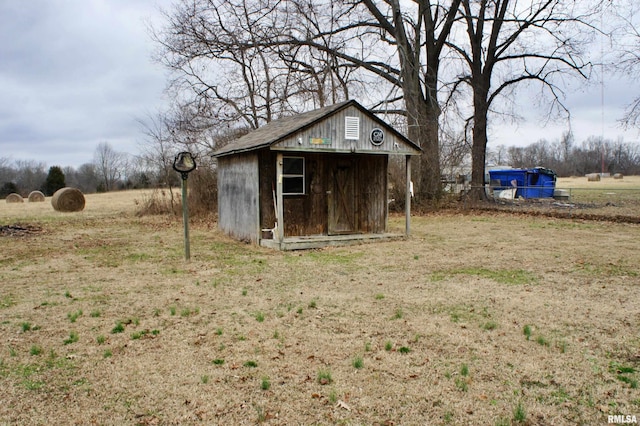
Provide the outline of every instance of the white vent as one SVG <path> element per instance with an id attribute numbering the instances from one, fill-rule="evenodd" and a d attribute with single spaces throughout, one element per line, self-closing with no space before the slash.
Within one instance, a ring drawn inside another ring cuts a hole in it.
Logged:
<path id="1" fill-rule="evenodd" d="M 354 117 L 347 116 L 345 119 L 345 139 L 350 140 L 360 140 L 360 128 L 359 126 L 360 122 L 359 117 Z"/>

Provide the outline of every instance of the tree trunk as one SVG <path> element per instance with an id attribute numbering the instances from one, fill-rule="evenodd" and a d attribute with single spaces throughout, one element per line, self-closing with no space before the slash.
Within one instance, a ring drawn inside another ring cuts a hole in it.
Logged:
<path id="1" fill-rule="evenodd" d="M 440 165 L 438 135 L 438 118 L 439 112 L 422 101 L 420 107 L 413 113 L 407 105 L 407 110 L 410 117 L 416 117 L 416 120 L 409 120 L 409 124 L 408 135 L 409 139 L 419 144 L 423 151 L 419 157 L 414 157 L 412 164 L 412 179 L 414 183 L 414 193 L 418 201 L 436 200 L 441 196 L 440 173 Z"/>
<path id="2" fill-rule="evenodd" d="M 474 124 L 472 138 L 472 156 L 471 197 L 475 200 L 486 200 L 486 193 L 484 188 L 485 182 L 486 150 L 487 144 L 487 118 L 489 105 L 487 100 L 488 98 L 488 83 L 484 82 L 474 86 Z"/>
<path id="3" fill-rule="evenodd" d="M 420 156 L 412 161 L 412 179 L 414 183 L 414 193 L 418 202 L 436 200 L 441 197 L 439 148 L 438 131 L 439 127 L 438 120 L 441 111 L 436 99 L 431 98 L 431 92 L 427 93 L 426 100 L 423 94 L 420 80 L 418 74 L 409 72 L 403 69 L 404 84 L 403 91 L 407 113 L 408 133 L 409 139 L 418 144 L 423 150 Z"/>

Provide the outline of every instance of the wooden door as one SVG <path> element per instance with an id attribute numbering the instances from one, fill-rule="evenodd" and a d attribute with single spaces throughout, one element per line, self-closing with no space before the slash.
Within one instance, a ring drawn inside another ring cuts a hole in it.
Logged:
<path id="1" fill-rule="evenodd" d="M 347 234 L 356 232 L 356 190 L 355 180 L 356 176 L 354 163 L 352 160 L 342 159 L 336 161 L 329 169 L 330 190 L 328 194 L 328 235 Z"/>

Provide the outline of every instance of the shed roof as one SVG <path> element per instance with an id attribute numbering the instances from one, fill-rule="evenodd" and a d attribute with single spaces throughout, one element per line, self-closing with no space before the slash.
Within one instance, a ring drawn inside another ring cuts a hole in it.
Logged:
<path id="1" fill-rule="evenodd" d="M 354 100 L 350 100 L 325 107 L 304 113 L 298 114 L 272 121 L 257 129 L 231 142 L 213 153 L 213 157 L 218 157 L 265 148 L 290 135 L 314 124 L 348 107 L 353 106 L 357 108 L 370 118 L 384 127 L 417 151 L 421 151 L 421 148 Z"/>

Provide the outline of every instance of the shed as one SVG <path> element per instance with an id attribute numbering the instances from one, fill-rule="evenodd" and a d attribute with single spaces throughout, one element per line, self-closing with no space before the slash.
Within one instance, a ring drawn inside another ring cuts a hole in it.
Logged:
<path id="1" fill-rule="evenodd" d="M 419 147 L 358 103 L 352 100 L 273 121 L 222 147 L 212 155 L 218 159 L 218 226 L 224 232 L 237 239 L 282 250 L 314 248 L 332 245 L 343 245 L 400 236 L 387 233 L 388 209 L 388 175 L 389 154 L 404 155 L 406 160 L 406 190 L 407 194 L 405 235 L 409 235 L 410 201 L 410 156 L 421 154 Z"/>

